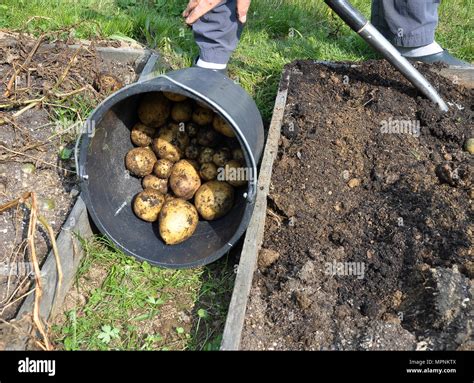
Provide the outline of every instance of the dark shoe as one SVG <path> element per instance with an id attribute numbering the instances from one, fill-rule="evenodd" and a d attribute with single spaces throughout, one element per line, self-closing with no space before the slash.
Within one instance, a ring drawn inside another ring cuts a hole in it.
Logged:
<path id="1" fill-rule="evenodd" d="M 425 63 L 429 64 L 433 64 L 439 62 L 447 65 L 451 68 L 469 68 L 474 69 L 473 65 L 467 62 L 458 59 L 451 55 L 447 50 L 442 50 L 444 51 L 434 54 L 425 56 L 415 57 L 406 57 L 410 61 L 416 61 Z"/>
<path id="2" fill-rule="evenodd" d="M 193 61 L 192 67 L 197 67 L 199 68 L 211 70 L 222 74 L 225 76 L 228 76 L 227 68 L 223 69 L 213 69 L 203 68 L 196 65 L 198 60 L 199 60 L 199 56 L 197 56 Z"/>

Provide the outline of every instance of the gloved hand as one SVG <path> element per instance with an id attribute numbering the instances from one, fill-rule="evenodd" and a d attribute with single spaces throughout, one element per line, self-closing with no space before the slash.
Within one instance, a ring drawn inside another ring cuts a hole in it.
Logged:
<path id="1" fill-rule="evenodd" d="M 222 0 L 190 0 L 186 9 L 183 13 L 186 23 L 190 25 L 197 21 L 200 17 L 204 15 L 210 11 L 222 2 Z M 250 6 L 251 0 L 237 0 L 236 2 L 238 19 L 241 23 L 245 23 L 247 18 L 247 13 Z"/>

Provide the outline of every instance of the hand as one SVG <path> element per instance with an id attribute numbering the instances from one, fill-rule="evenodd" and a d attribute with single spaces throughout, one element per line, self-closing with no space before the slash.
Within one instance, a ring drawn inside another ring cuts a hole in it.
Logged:
<path id="1" fill-rule="evenodd" d="M 220 4 L 222 0 L 190 0 L 187 7 L 183 13 L 186 23 L 190 25 L 197 21 L 200 17 L 204 15 L 213 9 Z M 251 0 L 237 0 L 237 14 L 238 18 L 241 23 L 245 23 L 247 18 L 247 13 L 250 6 Z"/>

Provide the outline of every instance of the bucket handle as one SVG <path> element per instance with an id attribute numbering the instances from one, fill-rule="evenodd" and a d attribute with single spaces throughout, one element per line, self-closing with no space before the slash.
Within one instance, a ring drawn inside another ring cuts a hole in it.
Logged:
<path id="1" fill-rule="evenodd" d="M 80 147 L 83 136 L 86 133 L 82 133 L 80 134 L 79 134 L 76 140 L 74 148 L 74 159 L 75 161 L 76 173 L 78 177 L 81 182 L 86 180 L 88 179 L 88 175 L 84 174 L 84 167 L 80 165 L 79 157 L 80 151 L 79 147 Z"/>

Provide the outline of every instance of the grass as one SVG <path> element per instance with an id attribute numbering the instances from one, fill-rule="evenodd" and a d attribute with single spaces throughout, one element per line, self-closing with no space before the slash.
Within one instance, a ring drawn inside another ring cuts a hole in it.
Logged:
<path id="1" fill-rule="evenodd" d="M 122 253 L 106 240 L 99 238 L 89 242 L 81 241 L 86 254 L 76 276 L 76 282 L 66 301 L 65 315 L 58 318 L 52 328 L 53 341 L 61 348 L 68 350 L 107 350 L 111 349 L 132 350 L 153 350 L 218 349 L 220 342 L 220 333 L 227 308 L 226 304 L 233 281 L 233 272 L 227 263 L 227 257 L 211 266 L 192 270 L 171 270 L 152 267 L 147 263 L 139 263 Z"/>
<path id="2" fill-rule="evenodd" d="M 233 281 L 233 267 L 226 258 L 206 268 L 184 271 L 161 270 L 130 259 L 100 239 L 84 244 L 87 254 L 79 272 L 75 294 L 86 298 L 86 303 L 73 306 L 53 329 L 54 340 L 67 349 L 217 349 Z M 229 66 L 230 76 L 241 84 L 254 98 L 266 121 L 270 120 L 282 66 L 296 59 L 338 60 L 362 60 L 375 57 L 374 53 L 320 1 L 288 0 L 254 0 L 241 42 Z M 46 31 L 63 29 L 62 37 L 91 38 L 134 39 L 159 50 L 174 68 L 189 66 L 197 51 L 191 32 L 184 24 L 180 15 L 187 0 L 159 0 L 149 1 L 127 0 L 0 0 L 0 28 L 14 29 L 36 34 Z M 470 61 L 474 60 L 473 0 L 452 0 L 441 3 L 437 40 L 459 58 Z M 355 0 L 351 2 L 368 17 L 370 13 L 370 0 Z M 78 108 L 82 110 L 86 107 L 78 100 Z M 58 114 L 58 119 L 72 117 Z"/>

